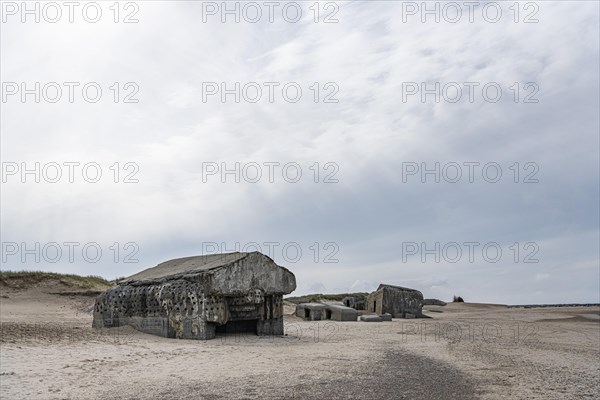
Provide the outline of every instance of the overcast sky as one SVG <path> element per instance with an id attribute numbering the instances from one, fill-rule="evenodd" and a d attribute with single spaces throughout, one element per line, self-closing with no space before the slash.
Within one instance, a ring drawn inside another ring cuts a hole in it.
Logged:
<path id="1" fill-rule="evenodd" d="M 318 292 L 373 291 L 380 282 L 416 287 L 427 297 L 450 299 L 455 293 L 468 301 L 514 303 L 600 302 L 599 213 L 599 2 L 593 1 L 495 2 L 477 2 L 470 11 L 464 3 L 459 15 L 455 4 L 427 2 L 439 15 L 422 13 L 421 2 L 379 1 L 277 3 L 271 8 L 263 3 L 228 2 L 241 15 L 223 13 L 221 2 L 151 1 L 121 3 L 117 14 L 112 2 L 98 2 L 102 14 L 94 24 L 98 7 L 82 1 L 72 12 L 72 24 L 67 6 L 39 6 L 39 23 L 16 2 L 2 2 L 1 49 L 2 269 L 59 271 L 112 278 L 129 275 L 169 259 L 218 251 L 260 250 L 296 274 L 299 294 Z"/>

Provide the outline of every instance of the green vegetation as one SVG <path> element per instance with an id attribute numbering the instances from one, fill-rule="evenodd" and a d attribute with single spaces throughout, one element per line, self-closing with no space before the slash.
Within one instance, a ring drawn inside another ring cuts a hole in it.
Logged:
<path id="1" fill-rule="evenodd" d="M 94 288 L 103 287 L 107 288 L 113 285 L 110 282 L 99 276 L 82 276 L 71 274 L 64 274 L 40 271 L 0 271 L 0 284 L 14 288 L 25 288 L 33 286 L 39 283 L 51 280 L 56 280 L 68 286 L 90 289 Z"/>
<path id="2" fill-rule="evenodd" d="M 302 296 L 288 297 L 284 300 L 295 303 L 312 302 L 317 302 L 322 300 L 329 301 L 342 301 L 346 297 L 350 296 L 359 299 L 367 299 L 368 293 L 364 292 L 360 292 L 356 293 L 329 294 L 311 294 Z"/>

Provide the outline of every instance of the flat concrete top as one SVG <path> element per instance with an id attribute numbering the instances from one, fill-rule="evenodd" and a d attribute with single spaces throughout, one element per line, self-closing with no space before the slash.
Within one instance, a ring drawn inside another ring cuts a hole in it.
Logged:
<path id="1" fill-rule="evenodd" d="M 389 288 L 398 289 L 406 291 L 421 292 L 416 289 L 409 288 L 395 285 L 385 284 L 380 284 L 376 291 L 378 291 L 382 289 L 383 288 Z"/>
<path id="2" fill-rule="evenodd" d="M 346 306 L 335 304 L 326 304 L 326 307 L 330 309 L 333 309 L 345 311 L 357 312 L 358 311 L 353 308 L 351 308 Z"/>
<path id="3" fill-rule="evenodd" d="M 325 309 L 326 307 L 326 305 L 321 303 L 301 303 L 297 305 L 297 306 L 301 308 L 316 309 Z"/>
<path id="4" fill-rule="evenodd" d="M 323 300 L 319 302 L 326 305 L 331 305 L 344 306 L 343 302 L 339 301 L 329 301 Z"/>
<path id="5" fill-rule="evenodd" d="M 159 264 L 156 266 L 142 271 L 129 277 L 121 282 L 126 283 L 133 281 L 143 281 L 157 279 L 177 275 L 198 272 L 203 272 L 220 268 L 242 259 L 251 253 L 234 252 L 234 253 L 215 254 L 189 257 L 170 260 Z"/>

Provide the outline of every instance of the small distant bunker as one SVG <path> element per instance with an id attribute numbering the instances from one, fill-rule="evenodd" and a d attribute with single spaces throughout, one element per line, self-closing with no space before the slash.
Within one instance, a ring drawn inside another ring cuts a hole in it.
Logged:
<path id="1" fill-rule="evenodd" d="M 317 321 L 325 319 L 324 317 L 325 305 L 320 303 L 301 303 L 296 306 L 296 316 L 308 321 Z"/>
<path id="2" fill-rule="evenodd" d="M 367 300 L 368 304 L 367 311 L 381 315 L 386 313 L 390 314 L 395 318 L 422 318 L 423 295 L 420 291 L 413 289 L 391 285 L 384 284 L 380 284 L 377 290 L 369 295 Z"/>
<path id="3" fill-rule="evenodd" d="M 356 321 L 359 313 L 353 308 L 346 307 L 340 304 L 305 303 L 297 304 L 296 311 L 296 316 L 309 321 L 327 320 L 340 321 Z"/>
<path id="4" fill-rule="evenodd" d="M 283 335 L 283 295 L 290 293 L 296 288 L 295 276 L 287 269 L 277 265 L 272 259 L 258 252 L 244 253 L 235 252 L 177 259 L 168 261 L 129 277 L 97 298 L 94 310 L 93 327 L 97 328 L 130 325 L 143 332 L 171 338 L 198 339 L 213 339 L 217 332 L 253 332 L 259 335 Z"/>
<path id="5" fill-rule="evenodd" d="M 330 304 L 326 304 L 326 312 L 325 310 L 326 317 L 325 319 L 342 322 L 345 321 L 357 321 L 358 314 L 357 310 L 342 305 Z"/>
<path id="6" fill-rule="evenodd" d="M 446 306 L 447 304 L 447 303 L 441 300 L 437 299 L 424 299 L 423 304 L 424 305 L 431 305 L 442 306 Z"/>
<path id="7" fill-rule="evenodd" d="M 366 306 L 366 299 L 364 298 L 359 298 L 351 296 L 346 296 L 342 301 L 343 305 L 347 307 L 353 308 L 357 310 L 365 310 Z"/>

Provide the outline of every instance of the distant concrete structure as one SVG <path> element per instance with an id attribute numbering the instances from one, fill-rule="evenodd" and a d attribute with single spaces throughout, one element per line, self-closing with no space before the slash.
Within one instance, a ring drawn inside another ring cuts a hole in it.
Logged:
<path id="1" fill-rule="evenodd" d="M 318 321 L 324 319 L 325 305 L 320 303 L 301 303 L 296 306 L 296 313 L 295 311 L 296 316 L 308 321 Z"/>
<path id="2" fill-rule="evenodd" d="M 447 303 L 438 299 L 424 299 L 423 301 L 423 305 L 429 305 L 446 306 L 447 304 Z"/>
<path id="3" fill-rule="evenodd" d="M 360 316 L 360 320 L 364 322 L 387 322 L 392 321 L 392 315 L 388 313 L 383 314 L 379 315 L 377 314 L 372 313 L 368 314 L 364 314 Z"/>
<path id="4" fill-rule="evenodd" d="M 361 321 L 366 322 L 382 322 L 383 320 L 379 315 L 375 314 L 365 314 L 367 315 L 362 315 L 360 318 Z"/>
<path id="5" fill-rule="evenodd" d="M 143 332 L 171 338 L 198 339 L 213 339 L 217 332 L 253 332 L 259 335 L 283 335 L 283 295 L 292 292 L 296 287 L 295 276 L 287 269 L 277 265 L 272 259 L 258 252 L 244 253 L 235 252 L 183 258 L 168 261 L 129 277 L 97 298 L 94 310 L 93 327 L 97 328 L 130 325 Z"/>
<path id="6" fill-rule="evenodd" d="M 331 303 L 301 303 L 296 306 L 296 316 L 309 321 L 328 320 L 344 322 L 345 321 L 356 321 L 358 316 L 357 310 L 339 304 Z"/>
<path id="7" fill-rule="evenodd" d="M 358 313 L 355 309 L 341 305 L 327 304 L 325 312 L 325 319 L 342 322 L 347 321 L 357 321 Z"/>
<path id="8" fill-rule="evenodd" d="M 388 313 L 386 313 L 384 314 L 378 316 L 383 320 L 381 321 L 392 321 L 392 315 Z"/>
<path id="9" fill-rule="evenodd" d="M 365 310 L 367 304 L 366 303 L 366 299 L 362 298 L 359 298 L 351 296 L 346 296 L 342 301 L 343 305 L 347 307 L 353 308 L 357 310 Z"/>
<path id="10" fill-rule="evenodd" d="M 369 295 L 367 300 L 368 304 L 367 311 L 381 315 L 386 313 L 390 314 L 395 318 L 422 318 L 423 295 L 420 291 L 413 289 L 397 286 L 384 284 L 380 284 L 377 290 Z"/>

